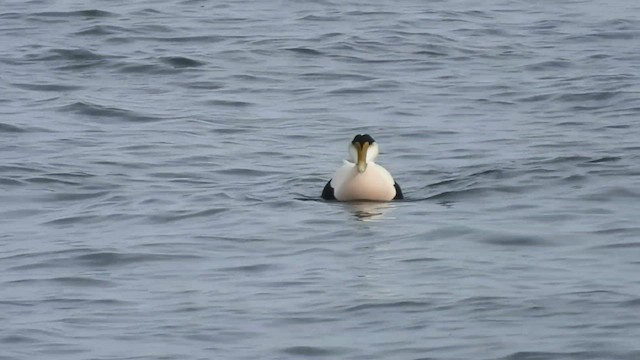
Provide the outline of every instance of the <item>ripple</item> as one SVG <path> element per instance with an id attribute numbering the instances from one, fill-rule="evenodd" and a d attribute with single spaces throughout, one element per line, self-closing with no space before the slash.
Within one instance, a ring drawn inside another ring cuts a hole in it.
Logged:
<path id="1" fill-rule="evenodd" d="M 86 252 L 86 250 L 68 250 L 70 251 L 47 252 L 41 252 L 26 254 L 20 257 L 24 263 L 26 259 L 32 259 L 36 260 L 26 264 L 16 266 L 9 268 L 12 270 L 24 270 L 50 268 L 67 268 L 70 266 L 79 266 L 84 268 L 109 267 L 120 267 L 151 262 L 169 262 L 176 261 L 201 259 L 199 255 L 185 254 L 142 253 L 130 252 L 125 253 L 109 251 L 99 251 L 76 255 L 79 252 Z M 16 259 L 15 257 L 12 258 L 5 258 L 5 260 Z"/>
<path id="2" fill-rule="evenodd" d="M 466 189 L 446 191 L 428 197 L 424 200 L 456 201 L 466 199 L 483 197 L 488 196 L 493 193 L 508 193 L 512 194 L 525 193 L 532 188 L 525 186 L 508 186 L 504 185 L 497 187 L 478 187 Z"/>
<path id="3" fill-rule="evenodd" d="M 402 301 L 388 302 L 378 303 L 370 302 L 348 307 L 343 310 L 346 312 L 355 312 L 378 309 L 385 309 L 387 308 L 392 309 L 396 308 L 405 309 L 409 309 L 420 312 L 433 306 L 433 303 L 421 301 L 408 301 L 404 300 Z"/>
<path id="4" fill-rule="evenodd" d="M 252 264 L 254 265 L 249 265 L 229 267 L 221 268 L 217 270 L 221 271 L 228 272 L 257 273 L 261 273 L 273 270 L 280 268 L 280 266 L 275 264 Z"/>
<path id="5" fill-rule="evenodd" d="M 208 100 L 205 104 L 212 106 L 234 107 L 246 107 L 254 105 L 253 103 L 244 101 L 222 100 Z"/>
<path id="6" fill-rule="evenodd" d="M 21 133 L 26 132 L 26 130 L 20 127 L 13 125 L 4 123 L 0 123 L 0 133 Z"/>
<path id="7" fill-rule="evenodd" d="M 429 257 L 415 257 L 417 258 L 402 259 L 401 262 L 414 263 L 423 263 L 441 261 L 441 259 Z"/>
<path id="8" fill-rule="evenodd" d="M 30 58 L 33 60 L 47 61 L 54 60 L 67 60 L 79 62 L 85 62 L 90 61 L 94 62 L 101 61 L 112 57 L 104 55 L 102 55 L 91 51 L 86 49 L 76 48 L 78 49 L 53 49 L 49 50 L 44 54 Z"/>
<path id="9" fill-rule="evenodd" d="M 107 252 L 96 252 L 75 257 L 70 260 L 84 266 L 99 267 L 104 267 L 121 266 L 133 264 L 137 264 L 147 262 L 163 262 L 181 260 L 199 259 L 202 257 L 195 255 L 161 254 L 153 253 L 129 253 Z"/>
<path id="10" fill-rule="evenodd" d="M 324 54 L 320 51 L 314 49 L 303 47 L 296 47 L 292 48 L 286 48 L 285 50 L 299 54 L 306 55 L 310 55 L 315 56 L 322 55 Z"/>
<path id="11" fill-rule="evenodd" d="M 373 80 L 376 78 L 370 76 L 354 73 L 345 73 L 325 72 L 327 73 L 319 72 L 311 72 L 309 73 L 303 73 L 299 75 L 302 78 L 308 80 L 347 80 L 366 81 Z"/>
<path id="12" fill-rule="evenodd" d="M 36 177 L 32 177 L 24 179 L 24 181 L 28 183 L 39 184 L 53 184 L 74 185 L 80 185 L 80 183 L 73 181 L 63 180 L 52 177 L 44 176 L 40 176 Z"/>
<path id="13" fill-rule="evenodd" d="M 17 83 L 11 84 L 16 87 L 21 89 L 38 91 L 51 92 L 66 92 L 78 90 L 83 88 L 82 86 L 74 85 L 52 84 L 35 84 Z"/>
<path id="14" fill-rule="evenodd" d="M 528 71 L 545 71 L 560 69 L 566 69 L 571 67 L 575 64 L 569 60 L 552 60 L 550 61 L 544 61 L 528 65 L 523 68 Z"/>
<path id="15" fill-rule="evenodd" d="M 5 336 L 0 338 L 0 343 L 11 344 L 32 344 L 41 342 L 41 340 L 37 339 L 38 338 L 28 336 L 20 335 L 8 335 L 10 336 Z M 3 358 L 1 357 L 0 357 L 1 360 Z"/>
<path id="16" fill-rule="evenodd" d="M 598 351 L 561 352 L 528 351 L 522 352 L 516 352 L 504 357 L 497 359 L 500 360 L 544 360 L 548 359 L 567 360 L 590 360 L 613 359 L 626 359 L 630 360 L 635 359 L 640 355 L 640 351 L 632 351 L 624 353 L 620 352 Z"/>
<path id="17" fill-rule="evenodd" d="M 86 9 L 88 10 L 69 11 L 47 12 L 43 12 L 33 13 L 32 16 L 45 17 L 73 17 L 94 18 L 98 18 L 113 17 L 118 16 L 118 14 L 111 12 L 95 9 Z"/>
<path id="18" fill-rule="evenodd" d="M 196 89 L 215 90 L 221 89 L 225 87 L 225 83 L 216 81 L 192 81 L 194 82 L 190 82 L 180 83 L 180 86 L 182 86 L 186 88 Z"/>
<path id="19" fill-rule="evenodd" d="M 188 36 L 166 37 L 148 37 L 142 38 L 138 37 L 133 39 L 140 39 L 158 41 L 162 42 L 175 43 L 181 44 L 186 43 L 210 44 L 219 42 L 229 39 L 225 36 L 206 35 L 204 36 Z M 172 28 L 167 28 L 167 31 L 172 32 Z M 186 59 L 185 57 L 181 59 Z"/>
<path id="20" fill-rule="evenodd" d="M 592 160 L 587 161 L 587 163 L 599 163 L 610 162 L 614 162 L 618 161 L 622 159 L 622 157 L 614 156 L 604 156 L 604 157 L 592 159 Z"/>
<path id="21" fill-rule="evenodd" d="M 86 28 L 75 33 L 75 35 L 84 36 L 89 36 L 87 35 L 96 36 L 100 36 L 111 35 L 125 32 L 129 32 L 127 29 L 119 26 L 107 25 L 94 25 Z"/>
<path id="22" fill-rule="evenodd" d="M 115 287 L 116 283 L 106 280 L 102 280 L 88 277 L 72 276 L 67 277 L 60 277 L 41 279 L 24 279 L 9 281 L 6 283 L 15 284 L 23 284 L 28 285 L 39 284 L 56 283 L 62 285 L 68 286 L 85 287 Z"/>
<path id="23" fill-rule="evenodd" d="M 619 242 L 621 243 L 616 243 L 598 246 L 597 246 L 593 248 L 600 249 L 620 249 L 624 250 L 631 249 L 640 248 L 640 242 Z"/>
<path id="24" fill-rule="evenodd" d="M 184 57 L 175 56 L 173 57 L 169 57 L 159 58 L 162 62 L 171 66 L 175 68 L 184 68 L 199 67 L 204 65 L 207 63 L 200 61 Z"/>
<path id="25" fill-rule="evenodd" d="M 344 348 L 327 347 L 301 346 L 294 346 L 290 347 L 282 348 L 281 352 L 288 355 L 309 357 L 320 356 L 338 356 L 346 354 L 349 350 Z"/>
<path id="26" fill-rule="evenodd" d="M 44 222 L 45 225 L 63 225 L 84 224 L 90 222 L 100 219 L 100 217 L 95 215 L 75 215 L 73 216 L 67 216 L 48 221 Z"/>
<path id="27" fill-rule="evenodd" d="M 180 72 L 179 68 L 165 66 L 160 64 L 150 63 L 139 63 L 121 62 L 112 64 L 112 67 L 116 69 L 119 73 L 130 74 L 130 73 L 139 74 L 174 74 Z"/>
<path id="28" fill-rule="evenodd" d="M 107 191 L 101 191 L 97 192 L 85 192 L 63 193 L 64 192 L 57 193 L 51 196 L 51 201 L 78 201 L 96 198 L 102 197 L 110 193 Z"/>
<path id="29" fill-rule="evenodd" d="M 14 179 L 2 177 L 0 177 L 0 184 L 3 185 L 13 186 L 18 185 L 23 185 L 24 183 L 24 182 Z"/>
<path id="30" fill-rule="evenodd" d="M 583 43 L 586 42 L 592 42 L 595 40 L 630 40 L 637 39 L 640 35 L 640 31 L 603 31 L 599 32 L 594 32 L 589 34 L 576 36 L 571 36 L 566 39 L 571 40 Z"/>
<path id="31" fill-rule="evenodd" d="M 270 175 L 279 174 L 282 172 L 268 171 L 255 169 L 243 168 L 230 168 L 228 169 L 224 169 L 216 171 L 221 174 L 227 175 L 248 176 L 254 177 Z"/>
<path id="32" fill-rule="evenodd" d="M 485 235 L 480 238 L 481 242 L 489 244 L 496 245 L 512 247 L 523 247 L 521 246 L 529 247 L 533 246 L 533 247 L 549 245 L 549 241 L 545 239 L 538 237 L 529 235 L 505 234 L 496 234 L 492 235 Z"/>
<path id="33" fill-rule="evenodd" d="M 150 122 L 164 120 L 160 118 L 142 114 L 137 112 L 125 109 L 100 105 L 84 101 L 82 102 L 77 102 L 58 108 L 58 111 L 75 113 L 80 115 L 84 115 L 99 118 L 116 118 L 123 121 L 140 122 Z"/>
<path id="34" fill-rule="evenodd" d="M 580 102 L 597 101 L 608 100 L 618 96 L 623 93 L 619 91 L 600 91 L 598 92 L 570 93 L 564 94 L 556 97 L 555 101 L 570 102 Z"/>
<path id="35" fill-rule="evenodd" d="M 228 211 L 228 208 L 214 208 L 200 211 L 181 211 L 169 214 L 161 215 L 154 215 L 149 218 L 154 222 L 161 223 L 172 222 L 201 217 L 209 217 Z"/>

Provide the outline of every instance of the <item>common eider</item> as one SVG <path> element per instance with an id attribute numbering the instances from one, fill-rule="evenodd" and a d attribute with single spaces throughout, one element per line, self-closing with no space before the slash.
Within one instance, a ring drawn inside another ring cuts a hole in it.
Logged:
<path id="1" fill-rule="evenodd" d="M 369 134 L 357 134 L 349 146 L 349 160 L 345 160 L 343 166 L 338 169 L 324 187 L 321 197 L 327 200 L 350 201 L 360 200 L 377 201 L 387 201 L 404 198 L 400 187 L 386 169 L 374 162 L 379 152 L 379 146 Z"/>

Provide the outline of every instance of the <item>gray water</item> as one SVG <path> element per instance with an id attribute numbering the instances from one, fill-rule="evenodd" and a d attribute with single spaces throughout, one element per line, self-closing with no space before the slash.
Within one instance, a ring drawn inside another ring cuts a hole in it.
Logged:
<path id="1" fill-rule="evenodd" d="M 640 3 L 634 0 L 606 2 L 588 1 L 295 1 L 8 1 L 0 7 L 0 359 L 512 359 L 640 359 Z M 379 162 L 393 173 L 408 199 L 386 204 L 343 204 L 320 201 L 320 190 L 347 154 L 347 144 L 356 133 L 371 133 L 381 146 Z"/>

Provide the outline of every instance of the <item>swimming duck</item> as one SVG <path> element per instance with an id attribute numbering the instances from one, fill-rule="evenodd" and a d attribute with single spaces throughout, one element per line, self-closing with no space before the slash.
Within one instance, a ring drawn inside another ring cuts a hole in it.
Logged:
<path id="1" fill-rule="evenodd" d="M 365 200 L 372 201 L 387 201 L 404 198 L 400 187 L 394 180 L 390 173 L 383 167 L 373 162 L 379 153 L 378 143 L 368 134 L 357 134 L 348 147 L 349 160 L 345 160 L 343 165 L 337 170 L 325 186 L 321 195 L 323 199 L 343 201 Z"/>

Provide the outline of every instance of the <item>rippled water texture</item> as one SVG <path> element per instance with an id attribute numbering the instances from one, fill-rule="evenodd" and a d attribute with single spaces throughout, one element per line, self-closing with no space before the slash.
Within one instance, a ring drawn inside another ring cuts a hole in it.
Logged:
<path id="1" fill-rule="evenodd" d="M 636 1 L 323 1 L 8 1 L 0 8 L 0 359 L 479 359 L 530 360 L 640 359 L 640 330 L 640 4 Z M 388 204 L 342 204 L 319 201 L 321 189 L 346 154 L 346 146 L 355 133 L 372 133 L 382 150 L 379 162 L 393 173 L 408 199 Z"/>

